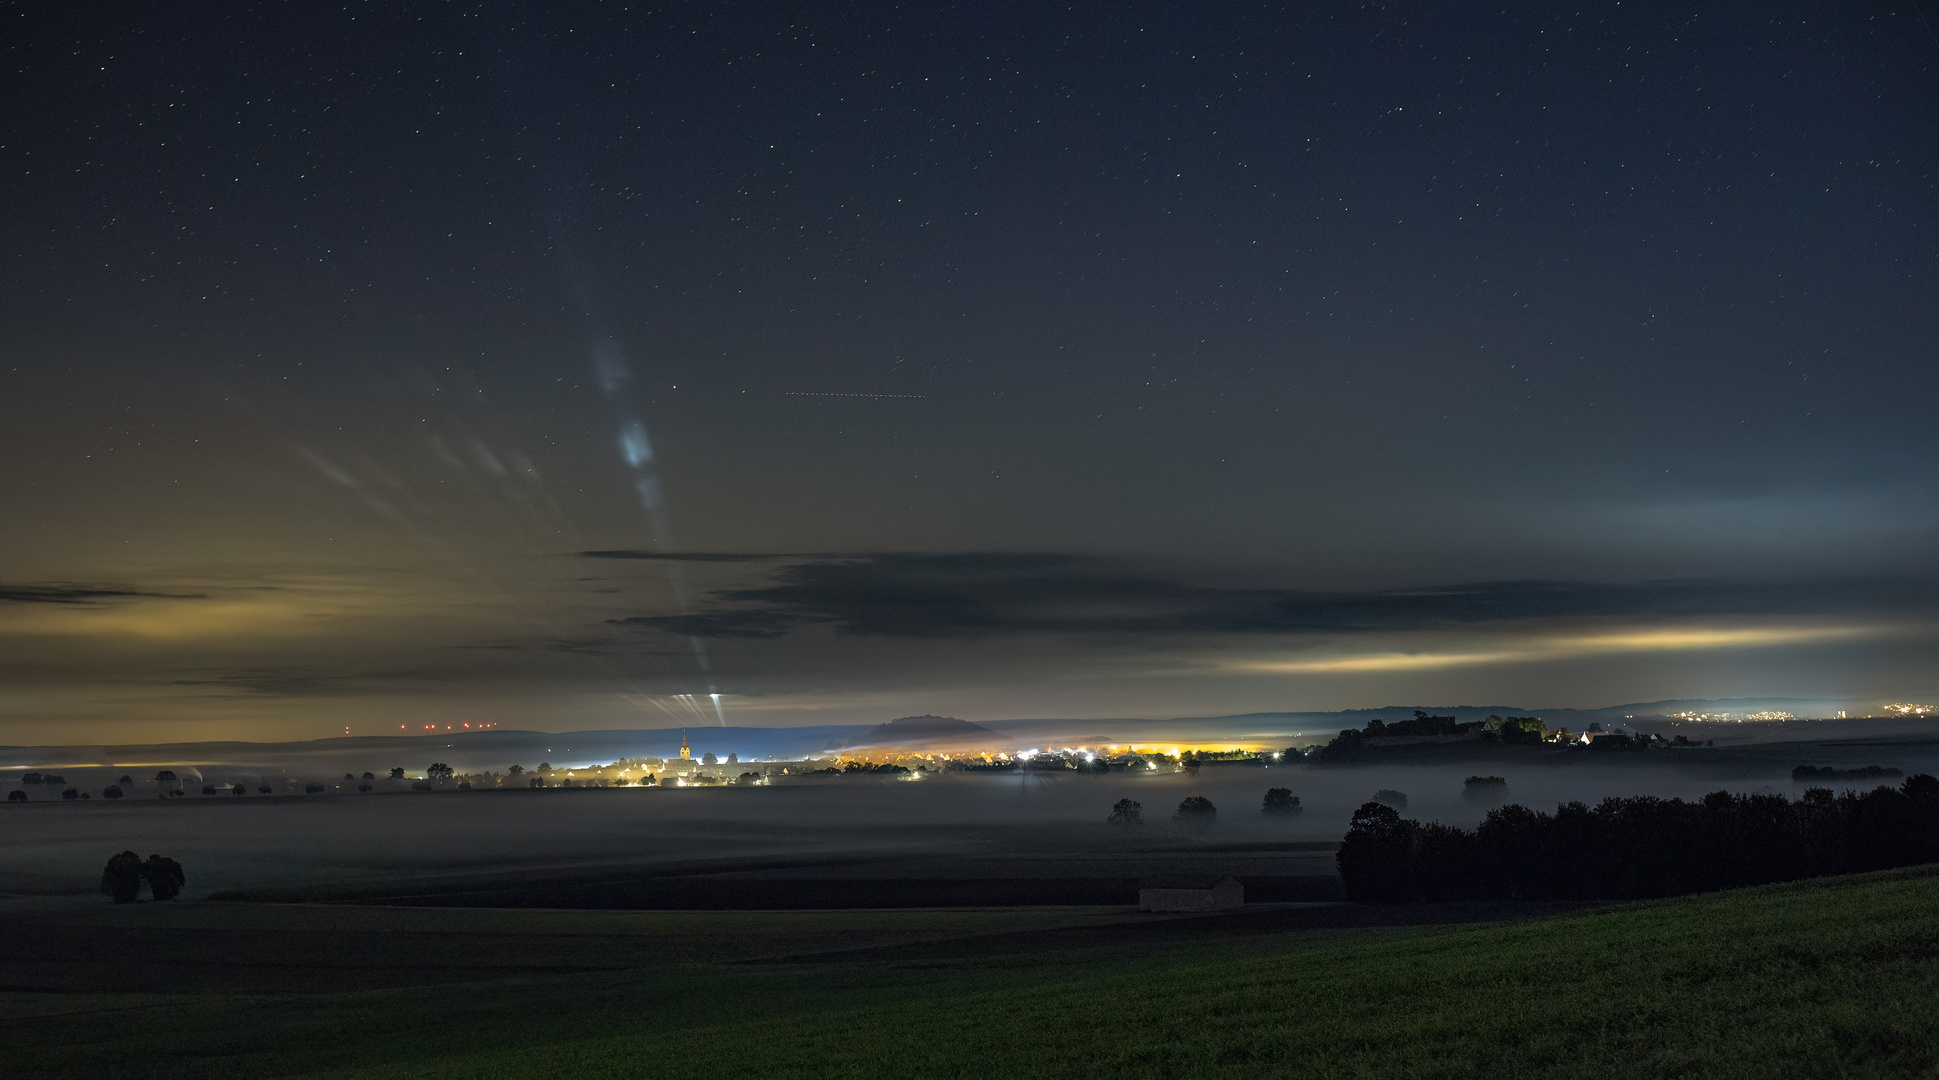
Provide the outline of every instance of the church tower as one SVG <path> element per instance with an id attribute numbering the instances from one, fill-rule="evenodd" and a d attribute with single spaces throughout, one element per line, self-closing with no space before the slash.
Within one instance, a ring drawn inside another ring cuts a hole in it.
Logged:
<path id="1" fill-rule="evenodd" d="M 690 761 L 692 757 L 684 729 L 683 728 L 680 750 L 680 758 L 684 761 Z"/>

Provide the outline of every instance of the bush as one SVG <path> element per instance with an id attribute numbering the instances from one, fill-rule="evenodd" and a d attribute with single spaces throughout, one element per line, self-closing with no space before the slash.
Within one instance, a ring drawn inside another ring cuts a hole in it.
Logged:
<path id="1" fill-rule="evenodd" d="M 1267 791 L 1263 799 L 1262 812 L 1269 815 L 1291 816 L 1301 813 L 1302 809 L 1299 798 L 1286 788 L 1272 788 Z"/>
<path id="2" fill-rule="evenodd" d="M 1201 796 L 1191 796 L 1182 801 L 1172 819 L 1176 824 L 1201 831 L 1212 827 L 1215 823 L 1217 811 L 1215 806 L 1208 798 Z"/>
<path id="3" fill-rule="evenodd" d="M 118 799 L 123 797 L 123 791 L 121 787 L 117 785 L 110 785 L 103 789 L 103 797 L 109 799 Z"/>
<path id="4" fill-rule="evenodd" d="M 72 788 L 68 788 L 62 791 L 61 796 L 63 800 L 72 801 L 80 798 L 80 794 L 77 789 Z"/>
<path id="5" fill-rule="evenodd" d="M 246 787 L 242 782 L 237 782 L 232 785 L 231 794 L 238 797 L 246 796 L 247 791 Z"/>
<path id="6" fill-rule="evenodd" d="M 20 790 L 16 789 L 8 793 L 8 801 L 13 802 L 27 801 L 27 796 L 24 790 Z"/>
<path id="7" fill-rule="evenodd" d="M 1121 799 L 1114 805 L 1110 814 L 1107 818 L 1107 823 L 1118 826 L 1140 826 L 1144 824 L 1141 803 L 1130 799 Z"/>
<path id="8" fill-rule="evenodd" d="M 214 796 L 217 792 L 217 787 L 212 784 L 207 784 L 201 789 L 201 793 L 206 796 Z"/>
<path id="9" fill-rule="evenodd" d="M 324 784 L 311 782 L 305 785 L 304 790 L 306 794 L 315 794 L 322 793 L 327 789 Z"/>
<path id="10" fill-rule="evenodd" d="M 258 793 L 264 795 L 269 795 L 273 793 L 273 788 L 268 784 L 258 786 Z"/>

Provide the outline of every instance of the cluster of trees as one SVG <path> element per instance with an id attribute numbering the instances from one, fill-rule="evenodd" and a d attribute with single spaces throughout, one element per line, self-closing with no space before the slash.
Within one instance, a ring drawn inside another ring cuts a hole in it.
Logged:
<path id="1" fill-rule="evenodd" d="M 1505 802 L 1508 796 L 1508 784 L 1504 777 L 1491 775 L 1487 776 L 1476 775 L 1465 778 L 1462 793 L 1464 800 L 1474 804 L 1488 804 Z"/>
<path id="2" fill-rule="evenodd" d="M 1828 766 L 1799 765 L 1792 771 L 1793 782 L 1804 783 L 1816 780 L 1877 779 L 1904 776 L 1901 769 L 1873 765 L 1842 770 Z"/>
<path id="3" fill-rule="evenodd" d="M 1171 820 L 1177 825 L 1194 830 L 1208 829 L 1216 823 L 1217 808 L 1207 797 L 1191 796 L 1181 801 Z M 1262 813 L 1277 816 L 1292 816 L 1302 812 L 1300 799 L 1287 788 L 1272 788 L 1267 791 L 1262 803 Z M 1109 824 L 1127 826 L 1144 824 L 1141 803 L 1130 799 L 1122 799 L 1115 803 L 1107 820 Z"/>
<path id="4" fill-rule="evenodd" d="M 1312 753 L 1312 760 L 1324 764 L 1356 760 L 1375 748 L 1373 740 L 1393 738 L 1467 736 L 1482 740 L 1515 745 L 1537 745 L 1549 739 L 1552 733 L 1541 718 L 1491 715 L 1484 720 L 1461 723 L 1453 716 L 1434 716 L 1417 709 L 1413 718 L 1389 723 L 1381 718 L 1373 718 L 1363 728 L 1342 730 L 1337 737 Z"/>
<path id="5" fill-rule="evenodd" d="M 170 900 L 179 894 L 186 880 L 183 868 L 176 860 L 152 854 L 145 863 L 134 851 L 125 851 L 111 857 L 104 868 L 100 891 L 111 896 L 116 903 L 129 903 L 138 900 L 141 887 L 145 882 L 149 887 L 154 900 Z"/>
<path id="6" fill-rule="evenodd" d="M 1581 802 L 1562 804 L 1552 815 L 1513 804 L 1492 810 L 1475 831 L 1403 819 L 1396 808 L 1372 801 L 1357 809 L 1337 860 L 1351 900 L 1397 902 L 1479 899 L 1622 899 L 1660 897 L 1939 861 L 1939 778 L 1917 774 L 1897 786 L 1837 795 L 1825 788 L 1810 788 L 1796 801 L 1774 794 L 1735 795 L 1719 790 L 1695 802 L 1646 796 L 1607 799 L 1592 808 Z"/>
<path id="7" fill-rule="evenodd" d="M 864 761 L 850 761 L 842 766 L 841 773 L 846 774 L 881 773 L 886 774 L 906 774 L 912 771 L 908 768 L 894 763 L 871 763 Z"/>

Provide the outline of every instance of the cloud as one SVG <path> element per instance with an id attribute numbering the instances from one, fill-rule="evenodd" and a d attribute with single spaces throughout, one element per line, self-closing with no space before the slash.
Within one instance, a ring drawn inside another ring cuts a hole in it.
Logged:
<path id="1" fill-rule="evenodd" d="M 64 583 L 46 584 L 0 584 L 0 602 L 75 605 L 84 605 L 132 599 L 207 599 L 204 594 L 174 594 L 140 590 L 126 587 Z"/>
<path id="2" fill-rule="evenodd" d="M 1615 654 L 1783 647 L 1877 638 L 1885 633 L 1881 626 L 1726 627 L 1713 626 L 1551 635 L 1535 638 L 1519 638 L 1481 648 L 1458 650 L 1383 651 L 1356 655 L 1282 660 L 1245 660 L 1220 665 L 1228 670 L 1288 674 L 1339 674 L 1433 670 L 1491 664 L 1528 663 Z"/>
<path id="3" fill-rule="evenodd" d="M 580 557 L 602 559 L 704 562 L 726 563 L 768 561 L 789 558 L 793 556 L 770 554 L 689 552 L 664 552 L 636 549 L 619 549 L 615 550 L 590 550 L 577 552 Z"/>
<path id="4" fill-rule="evenodd" d="M 638 616 L 607 621 L 614 625 L 662 630 L 676 634 L 712 638 L 770 639 L 779 637 L 808 622 L 825 620 L 809 615 L 753 608 L 749 609 L 730 609 L 675 616 Z"/>
<path id="5" fill-rule="evenodd" d="M 713 607 L 698 612 L 610 620 L 616 624 L 715 638 L 774 638 L 808 625 L 825 624 L 844 634 L 920 638 L 975 638 L 1024 634 L 1102 635 L 1303 634 L 1440 630 L 1494 623 L 1601 618 L 1670 619 L 1933 611 L 1939 591 L 1932 582 L 1861 579 L 1778 582 L 1697 580 L 1608 583 L 1556 581 L 1492 581 L 1404 589 L 1342 592 L 1205 586 L 1102 557 L 1025 553 L 967 553 L 959 554 L 875 554 L 817 558 L 780 567 L 766 585 L 715 591 Z"/>

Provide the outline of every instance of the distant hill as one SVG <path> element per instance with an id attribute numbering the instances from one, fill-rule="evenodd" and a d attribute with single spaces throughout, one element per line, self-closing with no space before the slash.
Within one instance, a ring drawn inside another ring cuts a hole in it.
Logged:
<path id="1" fill-rule="evenodd" d="M 856 746 L 905 746 L 971 742 L 988 742 L 997 738 L 997 733 L 988 728 L 960 719 L 926 714 L 895 719 L 879 725 L 860 736 L 856 742 Z"/>
<path id="2" fill-rule="evenodd" d="M 745 761 L 765 757 L 789 761 L 841 751 L 868 729 L 861 725 L 817 725 L 783 728 L 693 726 L 689 728 L 596 730 L 552 733 L 508 729 L 395 736 L 360 736 L 268 743 L 230 741 L 132 745 L 0 746 L 0 770 L 58 768 L 68 773 L 92 768 L 117 775 L 134 769 L 108 763 L 138 761 L 172 765 L 177 773 L 252 776 L 292 775 L 325 777 L 402 767 L 415 774 L 432 761 L 447 762 L 460 771 L 503 771 L 516 762 L 529 770 L 541 761 L 562 767 L 604 763 L 628 757 L 675 757 L 683 734 L 688 737 L 694 756 L 736 754 Z"/>

